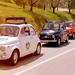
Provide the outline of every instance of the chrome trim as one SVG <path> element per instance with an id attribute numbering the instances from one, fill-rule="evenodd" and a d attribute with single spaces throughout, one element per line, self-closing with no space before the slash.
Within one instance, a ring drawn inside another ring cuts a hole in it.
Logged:
<path id="1" fill-rule="evenodd" d="M 57 40 L 41 40 L 41 43 L 45 43 L 52 42 L 57 42 Z"/>

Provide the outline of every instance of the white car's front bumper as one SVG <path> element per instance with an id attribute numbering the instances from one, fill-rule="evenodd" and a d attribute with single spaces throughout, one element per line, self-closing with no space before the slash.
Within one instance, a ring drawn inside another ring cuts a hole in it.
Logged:
<path id="1" fill-rule="evenodd" d="M 6 60 L 10 58 L 9 54 L 7 52 L 3 51 L 0 50 L 0 60 Z"/>

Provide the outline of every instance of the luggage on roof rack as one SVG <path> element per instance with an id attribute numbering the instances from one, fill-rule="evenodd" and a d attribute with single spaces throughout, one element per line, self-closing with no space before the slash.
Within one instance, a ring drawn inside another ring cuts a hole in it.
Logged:
<path id="1" fill-rule="evenodd" d="M 5 23 L 8 24 L 27 24 L 27 22 L 25 22 L 25 17 L 8 17 L 7 19 L 6 17 Z"/>

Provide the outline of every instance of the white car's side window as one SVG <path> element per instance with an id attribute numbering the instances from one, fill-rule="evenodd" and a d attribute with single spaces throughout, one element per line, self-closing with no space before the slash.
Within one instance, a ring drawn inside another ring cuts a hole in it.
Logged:
<path id="1" fill-rule="evenodd" d="M 32 35 L 36 35 L 36 33 L 33 27 L 30 27 L 30 34 Z"/>
<path id="2" fill-rule="evenodd" d="M 29 27 L 23 27 L 21 31 L 21 34 L 25 36 L 29 36 L 30 34 L 30 32 Z"/>

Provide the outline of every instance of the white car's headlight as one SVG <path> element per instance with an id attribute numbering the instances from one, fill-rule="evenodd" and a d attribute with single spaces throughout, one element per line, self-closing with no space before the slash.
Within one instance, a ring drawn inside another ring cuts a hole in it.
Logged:
<path id="1" fill-rule="evenodd" d="M 6 47 L 2 46 L 0 46 L 0 49 L 1 51 L 5 51 Z"/>

